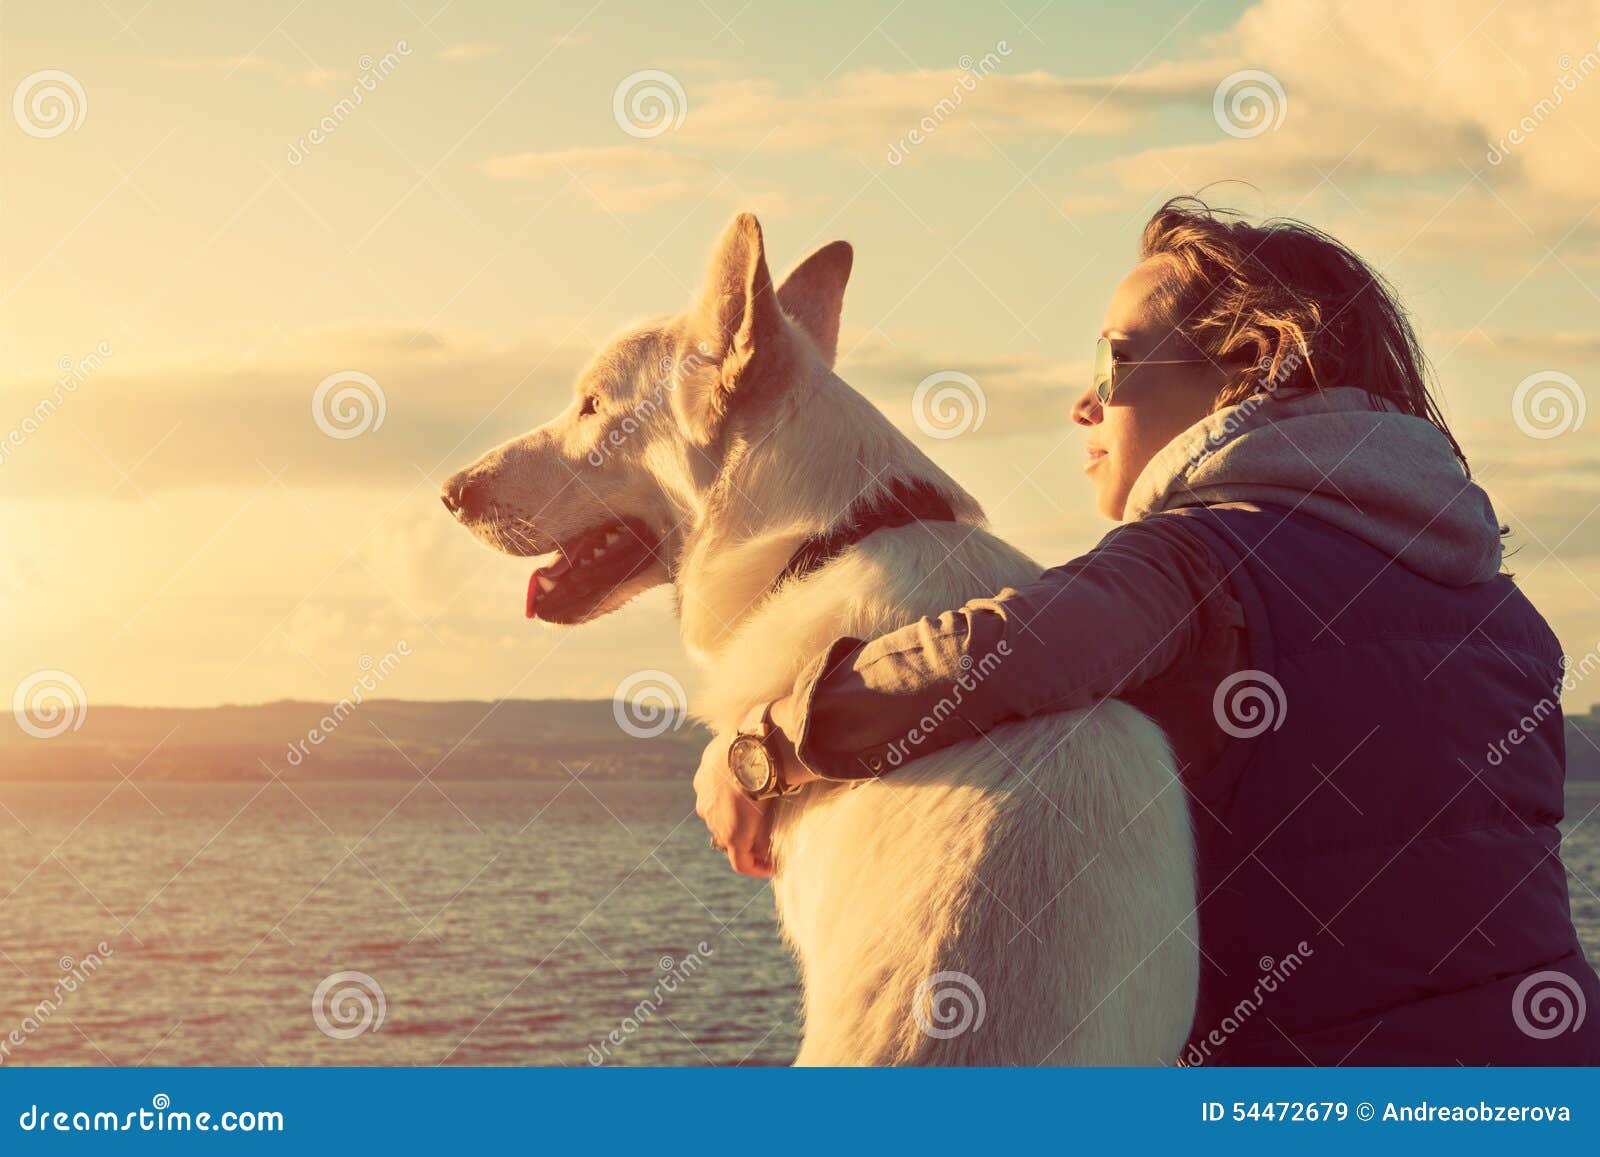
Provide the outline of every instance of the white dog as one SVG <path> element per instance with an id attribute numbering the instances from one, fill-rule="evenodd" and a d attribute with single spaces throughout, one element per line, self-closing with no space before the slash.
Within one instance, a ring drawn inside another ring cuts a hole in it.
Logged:
<path id="1" fill-rule="evenodd" d="M 814 252 L 774 289 L 757 220 L 741 214 L 719 240 L 700 299 L 684 314 L 639 326 L 612 341 L 579 378 L 573 403 L 551 422 L 490 452 L 446 483 L 445 502 L 462 522 L 495 548 L 521 556 L 557 553 L 532 573 L 527 614 L 563 625 L 592 620 L 657 584 L 673 584 L 685 646 L 709 668 L 709 687 L 696 711 L 717 733 L 732 731 L 752 705 L 788 693 L 799 670 L 839 635 L 867 637 L 1035 578 L 1042 568 L 986 531 L 978 504 L 832 371 L 851 249 L 840 241 Z M 914 761 L 863 787 L 817 782 L 777 804 L 775 892 L 782 925 L 799 958 L 805 993 L 805 1034 L 797 1064 L 1155 1064 L 1175 1061 L 1191 1027 L 1197 980 L 1193 849 L 1186 806 L 1163 735 L 1143 714 L 1115 700 L 1014 724 Z M 873 532 L 802 577 L 782 579 L 791 557 L 899 484 L 930 488 L 945 499 L 955 520 L 921 521 Z"/>

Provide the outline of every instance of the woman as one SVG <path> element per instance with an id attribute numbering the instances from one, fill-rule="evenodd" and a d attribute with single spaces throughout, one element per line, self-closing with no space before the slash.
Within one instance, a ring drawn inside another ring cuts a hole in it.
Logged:
<path id="1" fill-rule="evenodd" d="M 1143 233 L 1139 262 L 1112 296 L 1090 386 L 1074 403 L 1099 511 L 1122 524 L 1086 555 L 1014 588 L 871 640 L 838 639 L 758 724 L 790 791 L 815 778 L 862 779 L 1006 721 L 1117 697 L 1144 709 L 1168 734 L 1196 827 L 1202 990 L 1185 1062 L 1281 1064 L 1600 1063 L 1600 986 L 1572 930 L 1557 830 L 1563 807 L 1562 655 L 1556 637 L 1501 568 L 1501 525 L 1433 401 L 1417 336 L 1386 283 L 1347 247 L 1298 222 L 1251 225 L 1182 198 L 1157 211 Z M 751 799 L 729 774 L 730 735 L 709 745 L 696 780 L 699 812 L 737 871 L 769 876 L 768 829 L 781 798 Z M 1268 960 L 1251 947 L 1264 926 L 1295 950 Z"/>

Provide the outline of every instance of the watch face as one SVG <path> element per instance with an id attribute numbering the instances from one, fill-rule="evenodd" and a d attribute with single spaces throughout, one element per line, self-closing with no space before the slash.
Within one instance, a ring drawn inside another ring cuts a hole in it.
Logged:
<path id="1" fill-rule="evenodd" d="M 772 761 L 766 747 L 758 737 L 741 734 L 735 738 L 729 749 L 729 767 L 736 780 L 747 792 L 758 793 L 768 788 L 773 773 Z"/>

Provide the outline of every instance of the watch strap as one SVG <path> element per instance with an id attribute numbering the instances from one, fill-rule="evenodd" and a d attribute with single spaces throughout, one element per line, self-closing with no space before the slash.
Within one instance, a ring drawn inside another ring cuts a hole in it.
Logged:
<path id="1" fill-rule="evenodd" d="M 738 735 L 756 738 L 765 750 L 772 772 L 771 778 L 763 791 L 756 793 L 746 790 L 746 794 L 757 801 L 793 794 L 801 785 L 787 785 L 783 772 L 783 759 L 773 740 L 775 728 L 770 716 L 771 700 L 754 705 L 746 715 L 739 728 Z"/>
<path id="2" fill-rule="evenodd" d="M 770 714 L 771 702 L 767 701 L 754 705 L 746 714 L 739 727 L 739 734 L 753 735 L 765 740 L 771 733 L 773 726 Z"/>

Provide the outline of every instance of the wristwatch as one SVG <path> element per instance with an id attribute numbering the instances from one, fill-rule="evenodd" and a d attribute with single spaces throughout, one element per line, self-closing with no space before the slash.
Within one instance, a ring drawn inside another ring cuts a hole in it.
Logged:
<path id="1" fill-rule="evenodd" d="M 750 799 L 758 801 L 793 794 L 799 790 L 801 785 L 789 785 L 784 782 L 782 764 L 776 740 L 776 729 L 770 717 L 770 703 L 761 703 L 751 710 L 730 745 L 728 753 L 729 770 L 739 787 Z"/>

